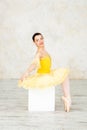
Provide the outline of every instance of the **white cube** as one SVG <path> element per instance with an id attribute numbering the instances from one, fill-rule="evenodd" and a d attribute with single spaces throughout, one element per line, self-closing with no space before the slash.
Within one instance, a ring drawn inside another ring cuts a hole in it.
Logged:
<path id="1" fill-rule="evenodd" d="M 38 89 L 29 89 L 28 94 L 28 110 L 31 111 L 55 111 L 55 87 L 48 87 L 50 88 Z"/>

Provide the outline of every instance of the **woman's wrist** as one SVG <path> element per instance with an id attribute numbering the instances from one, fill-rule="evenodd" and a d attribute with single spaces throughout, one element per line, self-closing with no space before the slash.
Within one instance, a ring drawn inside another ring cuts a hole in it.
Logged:
<path id="1" fill-rule="evenodd" d="M 25 71 L 25 75 L 29 75 L 29 74 L 28 70 L 26 73 Z"/>

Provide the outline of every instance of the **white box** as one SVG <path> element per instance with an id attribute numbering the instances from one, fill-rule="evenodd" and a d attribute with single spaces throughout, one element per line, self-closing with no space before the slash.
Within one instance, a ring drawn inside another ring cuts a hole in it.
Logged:
<path id="1" fill-rule="evenodd" d="M 55 87 L 48 87 L 50 88 L 38 89 L 29 89 L 28 94 L 28 110 L 31 111 L 55 111 Z"/>

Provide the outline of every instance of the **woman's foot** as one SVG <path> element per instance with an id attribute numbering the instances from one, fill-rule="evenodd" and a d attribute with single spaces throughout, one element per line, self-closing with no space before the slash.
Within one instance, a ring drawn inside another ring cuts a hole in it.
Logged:
<path id="1" fill-rule="evenodd" d="M 62 99 L 64 103 L 64 108 L 66 112 L 69 112 L 71 107 L 71 98 L 70 97 L 66 97 L 62 96 Z"/>

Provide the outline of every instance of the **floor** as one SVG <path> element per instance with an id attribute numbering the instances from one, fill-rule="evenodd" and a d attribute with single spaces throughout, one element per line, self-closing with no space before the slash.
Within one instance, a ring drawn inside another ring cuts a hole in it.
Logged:
<path id="1" fill-rule="evenodd" d="M 87 80 L 70 80 L 71 91 L 72 99 L 72 108 L 70 112 L 68 113 L 67 114 L 64 110 L 63 102 L 61 101 L 62 91 L 61 87 L 60 86 L 56 86 L 56 110 L 53 112 L 30 112 L 29 113 L 27 104 L 28 100 L 28 91 L 24 89 L 20 88 L 17 87 L 17 80 L 0 80 L 0 130 L 87 130 Z"/>

